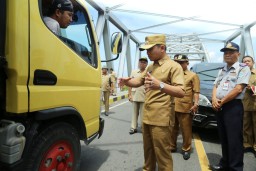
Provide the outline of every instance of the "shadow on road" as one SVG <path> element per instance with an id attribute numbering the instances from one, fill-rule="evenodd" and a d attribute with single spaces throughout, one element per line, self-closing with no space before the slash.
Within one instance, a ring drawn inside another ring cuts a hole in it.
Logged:
<path id="1" fill-rule="evenodd" d="M 110 154 L 109 150 L 102 150 L 95 147 L 86 146 L 82 146 L 81 149 L 81 158 L 80 171 L 85 171 L 85 170 L 81 168 L 86 168 L 86 171 L 94 171 L 99 170 L 99 169 L 104 162 L 106 161 Z"/>
<path id="2" fill-rule="evenodd" d="M 220 158 L 221 160 L 221 155 L 214 153 L 207 153 L 207 155 L 209 162 L 210 165 L 215 165 L 219 164 Z"/>
<path id="3" fill-rule="evenodd" d="M 202 141 L 207 142 L 216 143 L 214 144 L 219 144 L 220 142 L 218 134 L 218 131 L 216 127 L 216 129 L 212 129 L 202 128 L 193 127 L 193 133 L 195 133 L 199 134 L 200 137 Z"/>

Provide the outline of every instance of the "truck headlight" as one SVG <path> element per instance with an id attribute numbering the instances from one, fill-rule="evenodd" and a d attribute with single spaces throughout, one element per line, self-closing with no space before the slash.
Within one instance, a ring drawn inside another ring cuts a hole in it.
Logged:
<path id="1" fill-rule="evenodd" d="M 209 101 L 207 97 L 201 94 L 199 94 L 199 100 L 198 104 L 201 106 L 211 107 L 212 105 L 210 101 Z"/>

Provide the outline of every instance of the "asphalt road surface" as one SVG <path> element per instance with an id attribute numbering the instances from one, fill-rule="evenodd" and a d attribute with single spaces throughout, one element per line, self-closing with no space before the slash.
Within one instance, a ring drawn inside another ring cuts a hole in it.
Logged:
<path id="1" fill-rule="evenodd" d="M 100 139 L 95 139 L 92 143 L 87 146 L 81 141 L 82 146 L 81 163 L 80 171 L 141 171 L 144 162 L 143 151 L 143 146 L 141 130 L 137 133 L 132 135 L 129 134 L 130 125 L 131 121 L 132 105 L 130 102 L 125 99 L 111 104 L 110 112 L 109 116 L 101 115 L 105 120 L 105 126 L 103 134 Z M 181 136 L 178 137 L 178 146 L 179 150 L 175 153 L 172 154 L 174 166 L 174 171 L 207 171 L 209 163 L 212 164 L 217 164 L 221 156 L 221 148 L 219 141 L 217 130 L 211 129 L 193 129 L 193 137 L 191 158 L 186 161 L 183 159 L 180 148 L 181 148 L 182 142 Z M 244 160 L 244 171 L 256 171 L 256 159 L 252 153 L 245 153 Z"/>

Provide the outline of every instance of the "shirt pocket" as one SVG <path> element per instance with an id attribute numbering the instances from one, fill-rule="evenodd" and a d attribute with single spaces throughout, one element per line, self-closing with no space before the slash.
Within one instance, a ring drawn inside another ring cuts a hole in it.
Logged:
<path id="1" fill-rule="evenodd" d="M 231 77 L 227 78 L 227 81 L 229 81 L 231 88 L 234 88 L 237 82 L 237 77 L 235 76 L 229 76 Z"/>

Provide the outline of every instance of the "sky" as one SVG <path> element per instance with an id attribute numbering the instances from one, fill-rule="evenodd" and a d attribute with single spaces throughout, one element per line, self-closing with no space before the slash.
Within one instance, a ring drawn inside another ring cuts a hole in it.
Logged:
<path id="1" fill-rule="evenodd" d="M 220 21 L 231 23 L 237 23 L 244 24 L 255 20 L 255 15 L 252 15 L 255 8 L 255 4 L 253 0 L 245 0 L 241 1 L 227 0 L 223 1 L 223 0 L 208 1 L 204 0 L 191 0 L 193 1 L 185 0 L 172 1 L 162 0 L 153 1 L 151 0 L 94 0 L 98 3 L 103 4 L 108 7 L 112 7 L 116 5 L 122 4 L 124 5 L 118 8 L 123 9 L 136 10 L 142 11 L 156 13 L 173 15 L 187 17 L 191 17 L 196 16 L 201 18 L 199 19 L 204 19 Z"/>
<path id="2" fill-rule="evenodd" d="M 195 33 L 199 34 L 231 29 L 238 29 L 240 25 L 248 24 L 256 21 L 255 15 L 253 13 L 256 7 L 253 0 L 234 1 L 228 0 L 217 0 L 213 1 L 199 0 L 195 0 L 191 1 L 187 0 L 180 0 L 176 1 L 166 0 L 159 0 L 155 1 L 149 0 L 93 0 L 96 2 L 110 8 L 120 4 L 122 6 L 110 11 L 125 24 L 128 29 L 132 31 L 138 29 L 145 27 L 163 23 L 176 21 L 178 19 L 169 16 L 176 16 L 201 20 L 213 21 L 227 23 L 237 25 L 233 26 L 219 24 L 215 24 L 188 20 L 149 29 L 142 31 L 170 34 L 177 34 L 182 35 L 190 33 Z M 210 57 L 211 62 L 222 62 L 222 54 L 218 51 L 223 47 L 223 43 L 209 43 L 205 42 L 204 45 L 206 48 Z M 207 35 L 201 36 L 204 38 L 209 38 L 223 40 L 232 34 L 235 31 L 231 31 Z M 128 10 L 161 14 L 167 15 L 170 17 L 164 17 L 140 14 L 132 12 L 126 12 L 123 10 Z M 256 46 L 256 26 L 251 28 L 252 43 L 255 48 Z M 134 32 L 132 32 L 142 43 L 145 37 L 149 34 Z M 233 41 L 240 44 L 240 36 Z M 132 61 L 135 66 L 136 61 Z M 143 53 L 141 54 L 144 56 L 147 54 Z M 94 18 L 97 18 L 94 13 Z"/>

